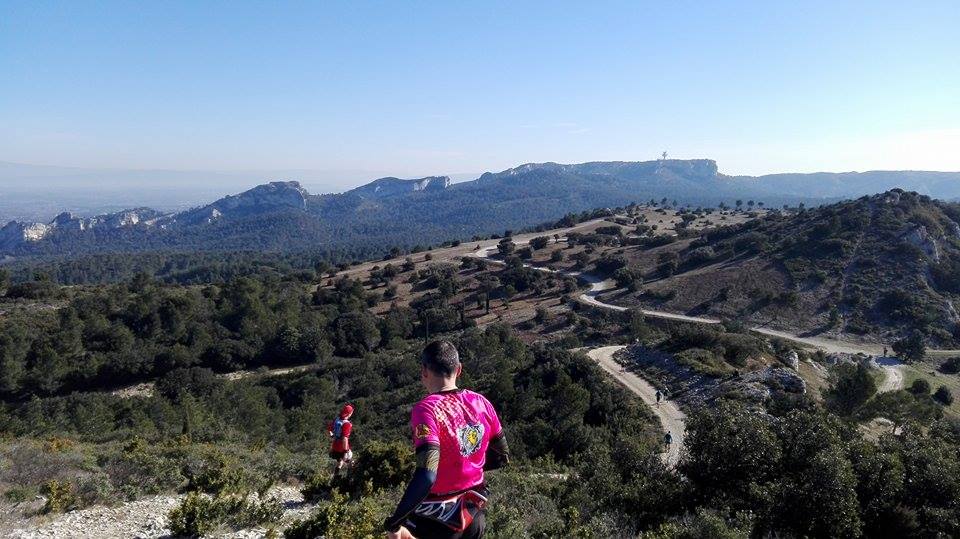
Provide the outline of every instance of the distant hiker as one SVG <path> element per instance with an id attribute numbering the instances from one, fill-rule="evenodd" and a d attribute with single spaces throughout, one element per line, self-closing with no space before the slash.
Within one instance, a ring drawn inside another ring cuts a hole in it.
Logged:
<path id="1" fill-rule="evenodd" d="M 888 349 L 885 345 L 883 348 L 883 357 L 887 357 L 888 351 Z"/>
<path id="2" fill-rule="evenodd" d="M 672 436 L 671 432 L 667 431 L 664 437 L 664 442 L 668 449 L 671 446 L 672 442 Z"/>
<path id="3" fill-rule="evenodd" d="M 435 341 L 425 348 L 421 357 L 420 379 L 428 394 L 412 410 L 410 423 L 417 465 L 413 476 L 392 516 L 386 519 L 384 526 L 389 539 L 478 539 L 483 536 L 485 527 L 485 507 L 489 493 L 484 480 L 484 471 L 500 468 L 509 461 L 507 443 L 497 414 L 490 402 L 479 393 L 457 388 L 457 379 L 462 371 L 458 353 L 454 345 L 446 341 Z"/>
<path id="4" fill-rule="evenodd" d="M 657 407 L 659 407 L 661 399 L 662 399 L 663 395 L 660 390 L 657 390 L 655 394 L 656 402 Z"/>
<path id="5" fill-rule="evenodd" d="M 349 403 L 344 405 L 338 417 L 334 420 L 328 423 L 328 433 L 332 440 L 331 448 L 329 454 L 330 458 L 336 461 L 336 465 L 333 473 L 334 477 L 338 476 L 344 465 L 352 462 L 352 453 L 349 443 L 349 439 L 352 429 L 352 424 L 349 420 L 354 410 L 353 406 Z"/>

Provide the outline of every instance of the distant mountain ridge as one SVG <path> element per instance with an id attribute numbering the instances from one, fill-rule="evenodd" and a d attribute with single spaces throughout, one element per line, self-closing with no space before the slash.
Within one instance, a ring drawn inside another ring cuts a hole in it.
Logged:
<path id="1" fill-rule="evenodd" d="M 313 250 L 345 250 L 359 257 L 372 256 L 394 245 L 408 247 L 526 227 L 576 212 L 664 198 L 686 204 L 708 206 L 755 198 L 771 205 L 802 202 L 817 204 L 856 194 L 881 173 L 798 175 L 739 177 L 721 175 L 715 161 L 706 159 L 686 160 L 665 159 L 641 162 L 591 162 L 578 164 L 530 163 L 495 173 L 485 173 L 475 180 L 454 184 L 445 175 L 410 179 L 384 177 L 340 194 L 312 195 L 296 181 L 270 182 L 186 211 L 164 213 L 144 207 L 84 218 L 62 213 L 50 222 L 9 222 L 0 231 L 0 255 L 16 257 L 44 255 L 72 256 L 93 253 L 161 250 L 261 250 L 280 251 Z M 901 176 L 905 184 L 924 180 L 929 185 L 950 187 L 950 180 L 960 185 L 960 173 L 905 173 L 882 173 L 885 182 Z M 811 178 L 825 188 L 802 187 Z M 837 198 L 821 198 L 817 193 L 827 193 Z"/>

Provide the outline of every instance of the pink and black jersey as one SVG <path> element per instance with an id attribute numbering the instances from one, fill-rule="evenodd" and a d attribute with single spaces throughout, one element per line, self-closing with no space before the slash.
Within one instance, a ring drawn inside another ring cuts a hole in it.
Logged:
<path id="1" fill-rule="evenodd" d="M 411 414 L 411 425 L 415 449 L 427 443 L 440 447 L 440 456 L 436 481 L 431 489 L 431 494 L 437 494 L 457 492 L 482 484 L 484 480 L 484 466 L 487 448 L 491 439 L 501 434 L 502 428 L 494 408 L 484 396 L 468 390 L 455 390 L 430 394 L 415 405 Z"/>

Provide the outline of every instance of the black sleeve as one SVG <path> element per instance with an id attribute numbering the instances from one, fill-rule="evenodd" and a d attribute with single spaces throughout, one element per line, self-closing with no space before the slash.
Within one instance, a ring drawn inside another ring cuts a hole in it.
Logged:
<path id="1" fill-rule="evenodd" d="M 439 458 L 439 447 L 431 444 L 425 444 L 417 449 L 417 467 L 414 474 L 393 514 L 384 522 L 384 530 L 392 532 L 397 531 L 407 517 L 427 496 L 436 481 Z"/>
<path id="2" fill-rule="evenodd" d="M 502 431 L 491 439 L 486 451 L 484 469 L 486 471 L 499 469 L 509 463 L 509 450 L 504 432 Z"/>

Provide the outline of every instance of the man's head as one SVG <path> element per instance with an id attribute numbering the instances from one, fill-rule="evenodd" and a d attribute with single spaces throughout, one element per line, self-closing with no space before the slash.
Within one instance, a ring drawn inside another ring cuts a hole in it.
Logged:
<path id="1" fill-rule="evenodd" d="M 441 389 L 450 382 L 454 382 L 462 370 L 457 349 L 451 342 L 439 340 L 431 343 L 425 348 L 421 356 L 421 371 L 422 381 L 428 390 L 435 391 Z"/>
<path id="2" fill-rule="evenodd" d="M 341 419 L 347 419 L 353 415 L 354 407 L 348 403 L 344 405 L 341 411 L 340 416 Z"/>

